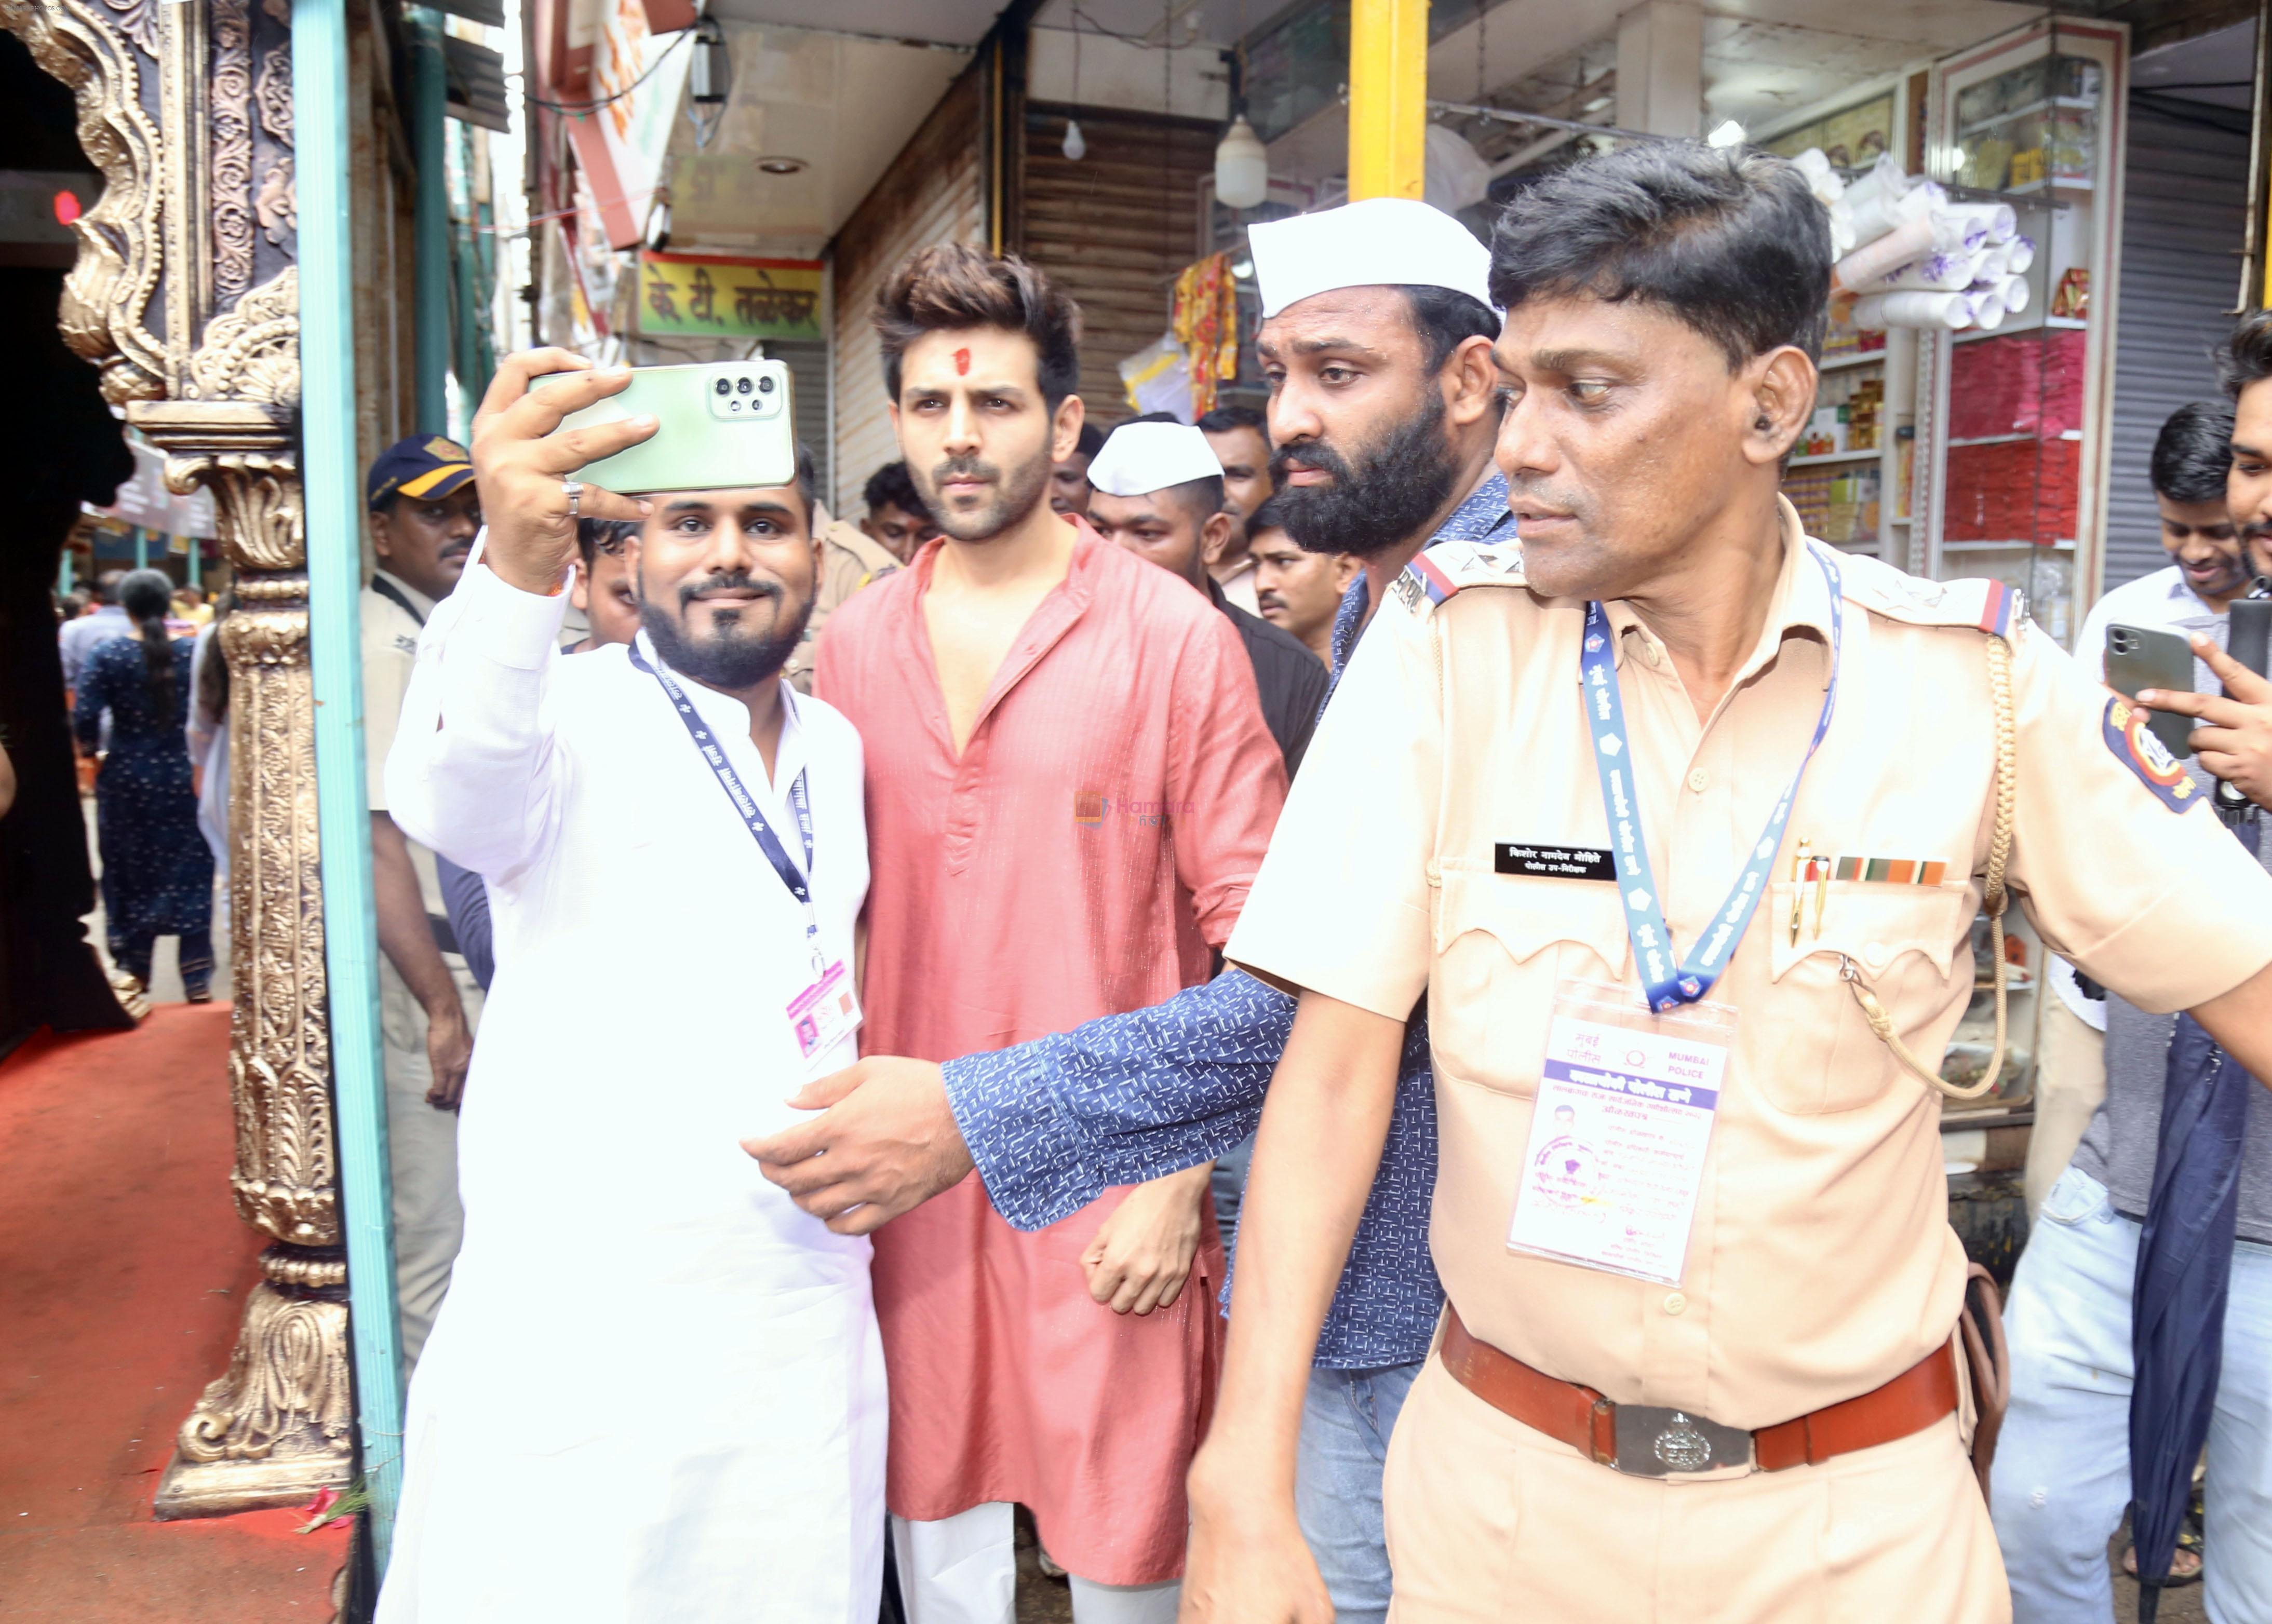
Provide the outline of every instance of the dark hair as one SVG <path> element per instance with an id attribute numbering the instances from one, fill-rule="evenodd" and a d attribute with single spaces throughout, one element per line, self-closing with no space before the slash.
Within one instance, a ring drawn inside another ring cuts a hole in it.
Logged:
<path id="1" fill-rule="evenodd" d="M 1268 529 L 1282 529 L 1286 528 L 1284 512 L 1278 497 L 1274 495 L 1259 504 L 1247 518 L 1246 530 L 1250 537 L 1257 532 Z"/>
<path id="2" fill-rule="evenodd" d="M 118 587 L 119 601 L 137 624 L 145 658 L 146 690 L 153 709 L 161 719 L 172 716 L 176 700 L 172 641 L 164 622 L 172 601 L 173 584 L 168 577 L 156 570 L 141 569 L 127 573 Z"/>
<path id="3" fill-rule="evenodd" d="M 1195 425 L 1207 434 L 1222 434 L 1244 428 L 1261 433 L 1267 441 L 1266 420 L 1263 413 L 1252 407 L 1236 405 L 1217 407 L 1200 415 Z"/>
<path id="4" fill-rule="evenodd" d="M 918 522 L 928 525 L 933 518 L 915 484 L 904 460 L 894 460 L 876 469 L 866 481 L 862 496 L 871 516 L 886 506 L 895 506 Z"/>
<path id="5" fill-rule="evenodd" d="M 1636 299 L 1663 309 L 1723 348 L 1731 368 L 1785 345 L 1818 358 L 1827 324 L 1832 258 L 1827 215 L 1796 165 L 1766 153 L 1683 140 L 1639 142 L 1572 164 L 1520 193 L 1500 216 L 1492 236 L 1491 295 L 1509 312 L 1529 299 L 1587 294 L 1614 303 Z"/>
<path id="6" fill-rule="evenodd" d="M 1082 323 L 1079 306 L 1042 272 L 1015 256 L 993 257 L 965 244 L 945 243 L 921 249 L 902 260 L 878 288 L 871 319 L 879 338 L 885 381 L 893 401 L 901 395 L 902 358 L 908 346 L 928 332 L 984 327 L 1024 333 L 1035 346 L 1038 384 L 1051 412 L 1078 388 Z"/>
<path id="7" fill-rule="evenodd" d="M 2213 354 L 2220 384 L 2230 399 L 2237 402 L 2245 387 L 2272 376 L 2272 310 L 2256 309 L 2239 316 L 2229 337 Z"/>
<path id="8" fill-rule="evenodd" d="M 1451 354 L 1468 339 L 1476 337 L 1495 341 L 1502 327 L 1499 317 L 1487 305 L 1469 294 L 1431 285 L 1401 285 L 1414 324 L 1428 347 L 1427 367 L 1430 371 L 1439 371 Z"/>
<path id="9" fill-rule="evenodd" d="M 593 518 L 579 518 L 577 522 L 577 542 L 584 570 L 588 574 L 594 566 L 597 555 L 603 551 L 611 555 L 617 554 L 624 543 L 639 533 L 642 522 L 635 519 L 613 520 Z"/>
<path id="10" fill-rule="evenodd" d="M 96 601 L 102 605 L 114 605 L 119 602 L 120 590 L 128 572 L 117 569 L 101 572 L 96 577 L 94 586 Z"/>
<path id="11" fill-rule="evenodd" d="M 1102 449 L 1107 436 L 1095 422 L 1085 419 L 1077 437 L 1075 454 L 1092 460 Z"/>
<path id="12" fill-rule="evenodd" d="M 2223 402 L 2195 401 L 2180 407 L 2166 421 L 2156 437 L 2149 464 L 2152 486 L 2157 495 L 2187 504 L 2225 501 L 2235 417 L 2231 407 Z"/>
<path id="13" fill-rule="evenodd" d="M 194 682 L 203 725 L 209 730 L 218 727 L 228 716 L 229 674 L 220 629 L 236 607 L 233 590 L 219 595 L 212 622 L 213 635 L 206 639 Z"/>

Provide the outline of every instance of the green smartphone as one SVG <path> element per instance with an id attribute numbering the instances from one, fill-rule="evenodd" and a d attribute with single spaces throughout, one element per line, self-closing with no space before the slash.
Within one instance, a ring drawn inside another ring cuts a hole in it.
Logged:
<path id="1" fill-rule="evenodd" d="M 2191 693 L 2194 689 L 2194 655 L 2186 639 L 2176 633 L 2117 623 L 2106 628 L 2104 668 L 2108 686 L 2131 698 L 2148 689 Z M 2156 710 L 2150 714 L 2147 728 L 2179 762 L 2193 755 L 2189 734 L 2200 725 L 2191 717 Z"/>
<path id="2" fill-rule="evenodd" d="M 796 453 L 790 372 L 781 361 L 755 360 L 635 369 L 625 389 L 564 419 L 563 430 L 652 414 L 660 426 L 649 439 L 579 469 L 571 477 L 624 495 L 661 492 L 788 487 L 795 482 Z M 579 374 L 560 372 L 534 380 L 537 388 Z"/>

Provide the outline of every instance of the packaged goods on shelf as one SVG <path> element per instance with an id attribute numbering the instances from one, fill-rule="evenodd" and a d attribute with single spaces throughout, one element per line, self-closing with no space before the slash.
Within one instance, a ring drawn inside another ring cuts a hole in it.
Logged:
<path id="1" fill-rule="evenodd" d="M 1943 501 L 1943 535 L 1947 540 L 2048 543 L 2075 535 L 2081 446 L 2079 441 L 2026 439 L 1984 444 L 1953 445 L 1949 448 Z"/>
<path id="2" fill-rule="evenodd" d="M 1846 544 L 1875 542 L 1880 533 L 1880 483 L 1879 468 L 1867 464 L 1849 469 L 1811 468 L 1793 470 L 1785 480 L 1782 490 L 1797 511 L 1805 533 L 1829 542 Z"/>
<path id="3" fill-rule="evenodd" d="M 1951 439 L 1962 441 L 2022 432 L 2052 438 L 2080 427 L 2081 421 L 2086 333 L 2074 329 L 2016 335 L 1954 345 L 1949 402 Z"/>

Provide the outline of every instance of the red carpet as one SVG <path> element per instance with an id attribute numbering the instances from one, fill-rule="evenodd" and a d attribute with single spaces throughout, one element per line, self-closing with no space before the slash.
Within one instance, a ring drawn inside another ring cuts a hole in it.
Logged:
<path id="1" fill-rule="evenodd" d="M 37 1037 L 0 1064 L 0 1620 L 97 1624 L 255 1624 L 331 1618 L 330 1588 L 348 1545 L 343 1523 L 305 1537 L 291 1531 L 305 1516 L 285 1510 L 159 1524 L 150 1504 L 176 1430 L 205 1383 L 224 1369 L 261 1239 L 235 1216 L 226 1184 L 234 1146 L 227 1082 L 228 1008 L 161 1005 L 137 1032 L 64 1039 Z"/>

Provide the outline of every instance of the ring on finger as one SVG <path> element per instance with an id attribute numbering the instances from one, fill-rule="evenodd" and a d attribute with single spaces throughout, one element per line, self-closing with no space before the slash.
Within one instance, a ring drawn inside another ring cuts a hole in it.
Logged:
<path id="1" fill-rule="evenodd" d="M 562 489 L 567 503 L 567 514 L 572 520 L 579 517 L 580 501 L 584 488 L 582 484 L 573 480 L 563 480 Z"/>

